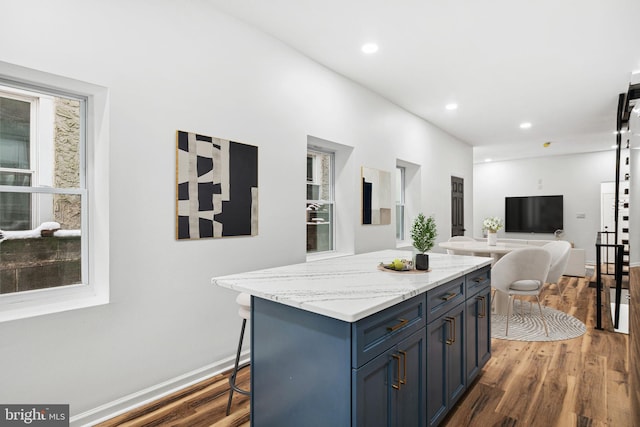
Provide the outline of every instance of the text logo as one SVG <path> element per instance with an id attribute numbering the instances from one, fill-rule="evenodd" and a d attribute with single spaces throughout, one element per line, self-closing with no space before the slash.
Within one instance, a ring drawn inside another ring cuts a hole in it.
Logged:
<path id="1" fill-rule="evenodd" d="M 21 405 L 13 404 L 11 405 L 0 405 L 0 427 L 34 426 L 35 427 L 69 427 L 69 404 L 53 404 L 49 405 L 29 404 Z"/>

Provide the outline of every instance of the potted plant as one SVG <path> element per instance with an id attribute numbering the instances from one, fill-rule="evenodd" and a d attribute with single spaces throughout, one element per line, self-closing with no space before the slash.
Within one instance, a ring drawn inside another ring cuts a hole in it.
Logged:
<path id="1" fill-rule="evenodd" d="M 437 234 L 435 220 L 433 216 L 426 217 L 420 212 L 412 224 L 411 233 L 412 242 L 414 247 L 417 251 L 415 263 L 415 268 L 419 270 L 429 270 L 429 259 L 426 252 L 431 249 L 434 245 Z"/>
<path id="2" fill-rule="evenodd" d="M 488 245 L 493 246 L 497 245 L 497 231 L 503 227 L 503 223 L 501 218 L 497 217 L 486 217 L 483 222 L 483 230 L 487 231 L 487 239 Z"/>

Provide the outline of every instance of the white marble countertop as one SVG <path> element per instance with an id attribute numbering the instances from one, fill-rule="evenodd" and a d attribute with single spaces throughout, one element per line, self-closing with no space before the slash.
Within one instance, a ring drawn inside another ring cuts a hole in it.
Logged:
<path id="1" fill-rule="evenodd" d="M 491 258 L 481 257 L 438 254 L 429 254 L 429 264 L 431 271 L 426 273 L 381 271 L 378 267 L 380 262 L 388 263 L 397 258 L 411 259 L 410 251 L 387 250 L 382 251 L 310 262 L 212 278 L 213 284 L 323 315 L 348 322 L 354 322 L 426 291 L 491 263 Z"/>

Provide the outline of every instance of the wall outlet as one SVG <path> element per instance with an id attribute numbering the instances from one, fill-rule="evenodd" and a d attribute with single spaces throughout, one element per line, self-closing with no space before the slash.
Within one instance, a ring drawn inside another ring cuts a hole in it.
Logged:
<path id="1" fill-rule="evenodd" d="M 580 219 L 584 219 L 586 218 L 586 214 L 584 213 L 576 213 L 576 218 Z"/>

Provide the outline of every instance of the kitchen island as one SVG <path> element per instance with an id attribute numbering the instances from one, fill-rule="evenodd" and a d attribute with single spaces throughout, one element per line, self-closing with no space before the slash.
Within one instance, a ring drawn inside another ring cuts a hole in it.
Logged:
<path id="1" fill-rule="evenodd" d="M 411 252 L 389 250 L 280 267 L 214 278 L 213 284 L 252 294 L 251 341 L 252 383 L 251 416 L 252 426 L 316 426 L 437 425 L 451 408 L 490 357 L 490 258 L 436 254 L 430 254 L 430 272 L 396 272 L 379 269 L 380 262 L 388 263 L 397 258 L 411 258 Z"/>

